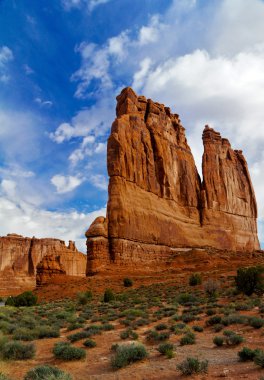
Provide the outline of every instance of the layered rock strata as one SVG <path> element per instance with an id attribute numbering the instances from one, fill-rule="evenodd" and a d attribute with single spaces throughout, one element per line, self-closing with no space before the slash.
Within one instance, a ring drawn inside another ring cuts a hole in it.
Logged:
<path id="1" fill-rule="evenodd" d="M 257 209 L 255 196 L 246 161 L 241 151 L 233 150 L 228 140 L 221 138 L 219 133 L 206 126 L 203 135 L 204 150 L 203 161 L 203 183 L 198 173 L 191 150 L 186 140 L 185 131 L 177 114 L 172 114 L 168 107 L 141 96 L 137 96 L 131 88 L 125 88 L 117 98 L 116 119 L 113 123 L 107 149 L 107 165 L 109 177 L 109 195 L 106 218 L 98 217 L 86 232 L 87 242 L 87 275 L 109 268 L 113 264 L 125 268 L 126 266 L 149 269 L 155 269 L 159 265 L 163 265 L 184 248 L 211 247 L 235 251 L 253 251 L 260 248 L 257 234 Z"/>
<path id="2" fill-rule="evenodd" d="M 43 257 L 43 259 L 38 264 L 36 268 L 37 272 L 36 277 L 36 283 L 37 287 L 39 287 L 50 283 L 55 278 L 53 277 L 64 276 L 66 275 L 66 271 L 63 265 L 62 265 L 60 256 L 51 255 L 47 255 Z"/>
<path id="3" fill-rule="evenodd" d="M 58 256 L 62 265 L 65 269 L 67 275 L 76 276 L 85 276 L 86 268 L 86 255 L 83 254 L 76 249 L 74 242 L 70 241 L 68 247 L 63 240 L 47 238 L 43 239 L 30 238 L 15 234 L 8 234 L 9 235 L 0 238 L 0 293 L 2 293 L 6 290 L 22 290 L 25 288 L 31 288 L 35 286 L 36 276 L 36 269 L 37 265 L 45 256 L 49 255 Z"/>

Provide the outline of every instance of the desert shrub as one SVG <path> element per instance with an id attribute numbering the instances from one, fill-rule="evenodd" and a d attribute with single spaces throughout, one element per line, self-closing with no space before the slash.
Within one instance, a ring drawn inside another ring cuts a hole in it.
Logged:
<path id="1" fill-rule="evenodd" d="M 228 326 L 232 324 L 242 324 L 246 323 L 248 319 L 247 318 L 246 316 L 238 314 L 231 314 L 222 318 L 222 322 L 221 322 L 223 325 Z"/>
<path id="2" fill-rule="evenodd" d="M 256 328 L 254 329 L 258 329 L 262 327 L 263 327 L 264 323 L 264 319 L 257 317 L 253 317 L 249 319 L 249 324 L 250 326 Z"/>
<path id="3" fill-rule="evenodd" d="M 241 361 L 253 361 L 256 354 L 256 350 L 253 350 L 247 347 L 243 347 L 243 349 L 242 350 L 238 352 L 238 355 Z"/>
<path id="4" fill-rule="evenodd" d="M 26 291 L 16 296 L 12 296 L 7 298 L 5 305 L 8 306 L 13 306 L 17 307 L 24 306 L 33 306 L 37 304 L 37 296 L 30 291 Z"/>
<path id="5" fill-rule="evenodd" d="M 224 338 L 220 336 L 215 336 L 213 340 L 213 342 L 216 346 L 221 347 L 219 346 L 223 346 L 224 342 Z"/>
<path id="6" fill-rule="evenodd" d="M 0 373 L 0 380 L 12 380 L 10 378 L 1 372 Z"/>
<path id="7" fill-rule="evenodd" d="M 180 345 L 190 345 L 195 344 L 195 334 L 191 332 L 187 332 L 180 340 Z"/>
<path id="8" fill-rule="evenodd" d="M 165 357 L 172 358 L 173 356 L 173 348 L 174 348 L 173 344 L 169 343 L 163 343 L 158 346 L 158 350 L 161 354 L 167 356 Z"/>
<path id="9" fill-rule="evenodd" d="M 113 301 L 115 298 L 115 296 L 112 290 L 110 289 L 106 289 L 104 293 L 103 301 L 107 303 Z"/>
<path id="10" fill-rule="evenodd" d="M 11 360 L 25 360 L 33 358 L 35 354 L 35 345 L 31 343 L 29 344 L 24 344 L 18 341 L 10 341 L 3 345 L 2 350 L 2 355 L 4 359 Z"/>
<path id="11" fill-rule="evenodd" d="M 201 373 L 207 373 L 208 367 L 208 362 L 207 360 L 203 361 L 200 361 L 196 358 L 188 357 L 188 358 L 178 365 L 177 366 L 178 370 L 180 370 L 183 375 L 189 375 Z"/>
<path id="12" fill-rule="evenodd" d="M 96 345 L 97 345 L 95 341 L 91 339 L 86 339 L 88 340 L 85 340 L 83 344 L 85 347 L 92 348 L 96 347 Z"/>
<path id="13" fill-rule="evenodd" d="M 89 337 L 89 336 L 101 334 L 102 328 L 102 326 L 98 325 L 91 325 L 87 327 L 86 326 L 85 331 L 89 334 L 85 337 Z"/>
<path id="14" fill-rule="evenodd" d="M 55 327 L 47 326 L 40 326 L 38 330 L 38 337 L 39 339 L 50 338 L 55 338 L 60 336 L 60 333 L 59 328 Z"/>
<path id="15" fill-rule="evenodd" d="M 113 324 L 107 323 L 106 323 L 102 325 L 102 330 L 105 331 L 110 331 L 115 329 L 113 328 L 115 328 Z"/>
<path id="16" fill-rule="evenodd" d="M 132 287 L 133 286 L 133 282 L 132 279 L 128 278 L 124 278 L 123 283 L 125 288 L 126 287 Z"/>
<path id="17" fill-rule="evenodd" d="M 207 325 L 213 326 L 212 325 L 220 324 L 222 320 L 221 316 L 217 315 L 215 315 L 211 317 L 207 320 Z"/>
<path id="18" fill-rule="evenodd" d="M 72 378 L 70 374 L 64 372 L 58 368 L 53 366 L 46 365 L 42 365 L 34 368 L 27 372 L 26 376 L 25 374 L 24 380 L 72 380 Z"/>
<path id="19" fill-rule="evenodd" d="M 137 340 L 138 338 L 138 334 L 134 331 L 132 329 L 128 329 L 123 331 L 120 333 L 120 338 L 122 339 L 126 339 L 131 338 L 133 340 Z"/>
<path id="20" fill-rule="evenodd" d="M 13 339 L 18 340 L 27 341 L 31 341 L 37 339 L 38 335 L 37 331 L 22 327 L 16 329 L 13 334 Z"/>
<path id="21" fill-rule="evenodd" d="M 90 332 L 86 331 L 82 331 L 78 332 L 74 334 L 69 335 L 68 334 L 67 339 L 71 341 L 72 343 L 78 341 L 82 339 L 87 338 L 91 336 Z"/>
<path id="22" fill-rule="evenodd" d="M 157 325 L 156 324 L 155 329 L 158 331 L 165 330 L 169 327 L 165 324 L 163 323 L 161 323 Z"/>
<path id="23" fill-rule="evenodd" d="M 83 359 L 86 355 L 86 351 L 84 349 L 75 347 L 66 342 L 59 342 L 54 345 L 53 352 L 54 356 L 58 359 L 64 360 L 66 361 Z"/>
<path id="24" fill-rule="evenodd" d="M 181 318 L 184 323 L 188 323 L 193 321 L 196 320 L 196 316 L 194 314 L 190 313 L 186 313 L 182 315 Z"/>
<path id="25" fill-rule="evenodd" d="M 238 345 L 244 341 L 244 338 L 240 335 L 236 334 L 236 333 L 230 330 L 226 330 L 222 333 L 225 335 L 225 341 L 227 345 L 232 346 Z"/>
<path id="26" fill-rule="evenodd" d="M 137 343 L 138 344 L 133 344 L 118 346 L 117 346 L 115 354 L 112 358 L 111 362 L 112 366 L 114 369 L 118 369 L 126 366 L 132 363 L 143 359 L 147 357 L 147 353 L 146 349 L 144 345 Z"/>
<path id="27" fill-rule="evenodd" d="M 213 328 L 214 332 L 219 332 L 223 329 L 224 325 L 222 324 L 216 324 L 216 326 L 215 324 Z"/>
<path id="28" fill-rule="evenodd" d="M 204 328 L 203 327 L 198 325 L 195 325 L 192 327 L 195 332 L 203 332 L 204 330 Z"/>
<path id="29" fill-rule="evenodd" d="M 256 350 L 255 355 L 253 361 L 254 359 L 254 363 L 262 368 L 264 368 L 264 351 L 262 350 Z"/>
<path id="30" fill-rule="evenodd" d="M 77 295 L 77 301 L 79 305 L 85 305 L 92 300 L 92 293 L 91 291 L 87 291 L 85 292 L 79 292 Z"/>
<path id="31" fill-rule="evenodd" d="M 264 291 L 264 278 L 263 280 L 264 267 L 262 266 L 253 266 L 255 267 L 251 267 L 239 268 L 237 271 L 237 275 L 235 278 L 237 289 L 243 293 L 249 296 L 253 294 L 253 293 L 262 294 Z"/>
<path id="32" fill-rule="evenodd" d="M 180 293 L 177 298 L 177 302 L 182 305 L 188 305 L 194 304 L 199 302 L 199 301 L 195 295 L 188 293 Z"/>
<path id="33" fill-rule="evenodd" d="M 149 341 L 163 341 L 169 339 L 170 335 L 170 333 L 168 332 L 164 332 L 158 333 L 158 332 L 154 330 L 150 330 L 147 333 L 147 337 L 145 338 Z"/>
<path id="34" fill-rule="evenodd" d="M 200 274 L 198 273 L 193 273 L 189 278 L 189 285 L 192 286 L 196 286 L 201 284 L 202 282 L 202 278 Z"/>
<path id="35" fill-rule="evenodd" d="M 204 289 L 208 297 L 213 298 L 215 298 L 217 296 L 217 292 L 218 292 L 220 286 L 218 281 L 211 279 L 210 279 L 206 281 L 204 285 Z"/>

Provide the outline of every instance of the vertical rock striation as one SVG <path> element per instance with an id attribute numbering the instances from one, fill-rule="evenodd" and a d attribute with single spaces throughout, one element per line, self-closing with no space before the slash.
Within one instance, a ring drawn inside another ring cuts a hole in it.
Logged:
<path id="1" fill-rule="evenodd" d="M 172 114 L 168 107 L 141 96 L 137 96 L 131 88 L 125 88 L 117 98 L 116 119 L 113 124 L 108 142 L 107 157 L 107 165 L 109 177 L 109 195 L 106 218 L 97 218 L 87 232 L 87 274 L 93 274 L 101 270 L 109 268 L 112 264 L 123 267 L 153 269 L 160 265 L 169 265 L 179 249 L 203 247 L 211 247 L 236 251 L 253 251 L 259 249 L 256 220 L 257 216 L 256 201 L 245 158 L 240 151 L 233 151 L 227 139 L 222 139 L 219 133 L 206 126 L 203 135 L 204 148 L 203 165 L 203 184 L 199 176 L 192 153 L 185 137 L 185 131 L 177 114 Z"/>
<path id="2" fill-rule="evenodd" d="M 8 289 L 11 291 L 16 289 L 21 290 L 25 288 L 31 288 L 35 286 L 36 276 L 36 268 L 38 264 L 45 256 L 50 255 L 60 258 L 61 263 L 65 269 L 67 275 L 74 276 L 85 276 L 86 270 L 86 255 L 83 254 L 76 249 L 74 242 L 70 241 L 68 247 L 63 240 L 48 238 L 42 239 L 30 238 L 15 234 L 8 234 L 9 235 L 0 238 L 0 293 L 4 293 Z"/>

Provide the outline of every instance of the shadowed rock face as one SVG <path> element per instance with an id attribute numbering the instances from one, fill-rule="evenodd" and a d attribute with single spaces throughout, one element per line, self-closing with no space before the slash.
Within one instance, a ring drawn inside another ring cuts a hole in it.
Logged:
<path id="1" fill-rule="evenodd" d="M 76 249 L 74 242 L 70 241 L 68 246 L 66 246 L 64 241 L 57 239 L 52 239 L 48 238 L 42 239 L 30 238 L 15 234 L 10 234 L 0 238 L 0 292 L 4 293 L 5 290 L 22 290 L 25 288 L 31 288 L 35 286 L 36 278 L 36 269 L 37 265 L 45 256 L 50 255 L 61 258 L 59 259 L 64 268 L 67 275 L 76 276 L 85 276 L 86 266 L 86 255 L 83 254 Z"/>
<path id="2" fill-rule="evenodd" d="M 51 255 L 47 255 L 43 257 L 43 258 L 37 266 L 36 271 L 37 269 L 36 278 L 36 283 L 37 287 L 39 287 L 47 284 L 52 281 L 54 277 L 62 276 L 66 276 L 66 271 L 64 267 L 61 262 L 60 256 Z"/>
<path id="3" fill-rule="evenodd" d="M 97 218 L 86 233 L 87 238 L 88 256 L 87 273 L 92 274 L 111 264 L 134 267 L 143 265 L 149 269 L 163 264 L 178 248 L 211 247 L 236 251 L 253 251 L 259 249 L 256 220 L 257 216 L 257 209 L 255 197 L 246 161 L 241 151 L 233 151 L 227 139 L 222 139 L 219 133 L 206 126 L 203 135 L 204 148 L 203 163 L 203 184 L 200 179 L 191 150 L 187 143 L 185 132 L 178 115 L 172 114 L 169 108 L 138 95 L 130 88 L 125 88 L 117 98 L 116 119 L 113 124 L 108 142 L 107 157 L 107 165 L 109 177 L 109 195 L 106 218 Z"/>

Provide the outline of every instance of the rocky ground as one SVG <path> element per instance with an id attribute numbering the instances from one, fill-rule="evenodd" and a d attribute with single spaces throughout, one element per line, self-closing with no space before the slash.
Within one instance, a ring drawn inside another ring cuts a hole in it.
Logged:
<path id="1" fill-rule="evenodd" d="M 122 274 L 114 276 L 96 276 L 89 279 L 74 279 L 70 282 L 53 284 L 39 289 L 37 292 L 41 305 L 31 308 L 16 309 L 2 308 L 0 315 L 0 328 L 10 340 L 23 329 L 24 339 L 32 339 L 36 349 L 36 356 L 32 359 L 17 361 L 0 360 L 0 370 L 14 380 L 22 379 L 27 371 L 33 367 L 45 364 L 55 365 L 72 375 L 74 380 L 103 379 L 143 379 L 148 380 L 161 379 L 170 380 L 185 378 L 176 366 L 188 357 L 193 357 L 203 360 L 208 360 L 208 374 L 192 375 L 197 379 L 215 379 L 219 378 L 260 380 L 264 374 L 264 370 L 252 361 L 244 362 L 239 361 L 238 352 L 244 347 L 264 349 L 263 333 L 264 319 L 264 302 L 262 297 L 254 295 L 248 297 L 237 292 L 234 280 L 237 271 L 230 267 L 230 271 L 215 268 L 202 274 L 202 284 L 195 286 L 189 286 L 190 273 L 171 273 L 148 276 L 142 274 L 129 276 L 133 281 L 133 286 L 128 288 L 124 287 Z M 115 371 L 110 364 L 114 353 L 111 347 L 115 344 L 131 344 L 134 341 L 143 343 L 148 353 L 148 358 Z M 72 346 L 83 348 L 86 352 L 86 359 L 67 361 L 56 359 L 53 353 L 54 343 L 72 340 Z M 59 331 L 59 337 L 41 339 L 34 337 L 28 338 L 27 334 L 37 331 L 43 324 Z M 230 330 L 244 340 L 233 345 L 226 339 L 222 347 L 217 347 L 213 341 L 215 336 L 225 337 L 225 330 Z M 84 347 L 83 343 L 87 338 L 79 336 L 72 338 L 73 334 L 88 331 L 93 325 L 97 326 L 92 332 L 90 338 L 96 342 L 96 346 L 92 348 Z M 158 346 L 165 341 L 173 344 L 173 358 L 168 358 L 158 352 Z M 106 288 L 111 288 L 116 298 L 110 302 L 103 302 L 103 294 Z M 193 344 L 181 345 L 181 339 L 191 331 L 195 336 Z M 208 292 L 208 281 L 216 285 L 216 295 L 210 296 Z M 257 318 L 261 326 L 257 328 L 252 321 L 253 316 Z M 84 294 L 88 290 L 92 292 L 93 298 L 89 299 L 90 294 Z"/>

